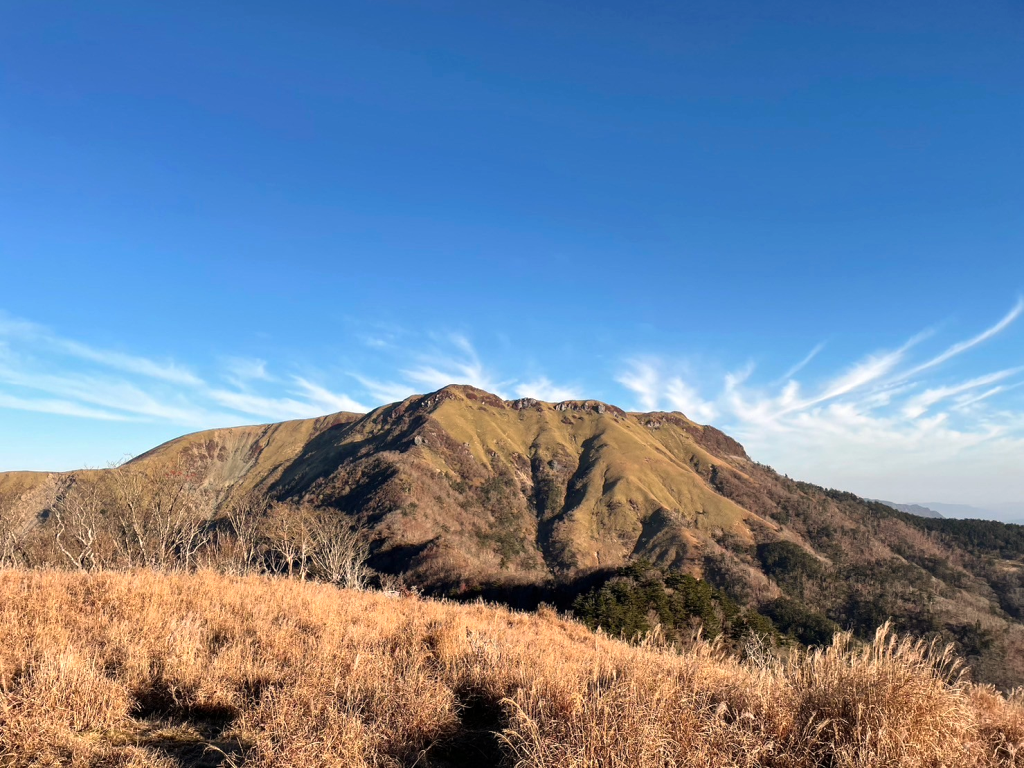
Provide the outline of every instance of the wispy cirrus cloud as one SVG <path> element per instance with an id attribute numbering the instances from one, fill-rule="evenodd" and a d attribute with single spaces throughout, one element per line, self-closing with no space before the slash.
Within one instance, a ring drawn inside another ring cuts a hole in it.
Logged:
<path id="1" fill-rule="evenodd" d="M 1003 385 L 997 386 L 979 394 L 974 394 L 964 395 L 957 398 L 952 408 L 957 411 L 967 411 L 977 404 L 990 398 L 1008 391 L 1014 390 L 1024 386 L 1024 382 L 1019 382 L 1010 386 Z"/>
<path id="2" fill-rule="evenodd" d="M 294 376 L 293 380 L 298 390 L 302 395 L 304 402 L 319 409 L 319 415 L 328 412 L 338 411 L 363 412 L 370 410 L 367 406 L 342 393 L 336 393 L 323 386 L 314 383 L 300 376 Z"/>
<path id="3" fill-rule="evenodd" d="M 678 410 L 699 422 L 717 425 L 744 442 L 753 455 L 805 479 L 899 501 L 935 498 L 978 503 L 978 487 L 1000 501 L 1024 496 L 1024 406 L 1019 391 L 1024 384 L 1024 360 L 1010 360 L 986 370 L 969 353 L 1014 327 L 1024 308 L 1019 300 L 997 323 L 963 340 L 952 339 L 930 356 L 920 354 L 929 331 L 840 364 L 824 364 L 821 343 L 790 365 L 781 379 L 764 376 L 765 360 L 710 376 L 715 361 L 690 362 L 654 355 L 624 357 L 613 379 L 627 393 L 625 404 L 594 376 L 600 372 L 572 371 L 574 378 L 591 374 L 585 384 L 567 384 L 531 367 L 530 376 L 509 375 L 509 363 L 492 364 L 467 335 L 391 330 L 386 346 L 358 343 L 359 355 L 327 373 L 319 369 L 242 355 L 225 355 L 204 366 L 115 350 L 65 337 L 42 326 L 0 313 L 0 409 L 85 419 L 171 425 L 194 429 L 310 417 L 336 411 L 361 411 L 455 383 L 470 384 L 506 397 L 532 397 L 548 401 L 600 397 L 645 411 Z M 835 359 L 835 337 L 828 356 Z"/>
<path id="4" fill-rule="evenodd" d="M 231 387 L 214 386 L 187 367 L 176 362 L 105 349 L 61 336 L 43 326 L 4 314 L 0 316 L 0 408 L 101 420 L 167 423 L 193 428 L 233 425 L 261 419 L 276 420 L 314 416 L 337 410 L 366 410 L 365 406 L 346 394 L 337 393 L 305 377 L 292 374 L 281 382 L 269 373 L 266 361 L 232 356 L 221 363 L 219 374 Z"/>
<path id="5" fill-rule="evenodd" d="M 913 377 L 929 369 L 936 367 L 992 338 L 1006 329 L 1024 312 L 1024 297 L 1020 297 L 1010 311 L 995 324 L 976 336 L 967 340 L 959 342 L 951 346 L 935 357 L 915 367 L 903 374 L 903 378 Z"/>
<path id="6" fill-rule="evenodd" d="M 273 378 L 268 371 L 268 362 L 262 359 L 230 356 L 224 359 L 223 364 L 226 379 L 240 387 L 245 387 L 252 382 L 269 381 Z"/>
<path id="7" fill-rule="evenodd" d="M 902 411 L 904 416 L 911 419 L 918 418 L 934 406 L 949 398 L 999 382 L 1021 371 L 1021 368 L 1014 368 L 985 375 L 951 385 L 930 388 L 908 400 Z M 989 390 L 988 397 L 999 393 L 998 389 Z M 973 398 L 973 402 L 979 402 L 979 398 Z"/>
<path id="8" fill-rule="evenodd" d="M 646 411 L 656 411 L 663 396 L 664 385 L 662 376 L 658 368 L 659 362 L 648 360 L 631 360 L 624 369 L 617 375 L 616 380 L 627 389 L 634 393 L 637 398 L 641 408 Z"/>
<path id="9" fill-rule="evenodd" d="M 802 359 L 785 372 L 776 383 L 789 380 L 812 362 L 825 348 L 825 342 L 820 342 Z"/>
<path id="10" fill-rule="evenodd" d="M 366 407 L 346 396 L 334 394 L 323 388 L 297 382 L 296 396 L 269 396 L 223 389 L 210 390 L 209 397 L 221 407 L 238 413 L 273 420 L 284 420 L 310 418 L 337 411 L 364 412 Z M 300 398 L 299 393 L 306 395 Z"/>
<path id="11" fill-rule="evenodd" d="M 468 384 L 501 395 L 502 385 L 482 362 L 471 342 L 462 334 L 451 334 L 439 340 L 430 351 L 418 354 L 418 364 L 405 369 L 401 372 L 404 379 L 419 387 L 424 391 L 440 389 L 448 384 Z"/>
<path id="12" fill-rule="evenodd" d="M 50 414 L 111 421 L 125 421 L 130 418 L 124 415 L 89 407 L 76 403 L 64 400 L 41 398 L 22 398 L 6 394 L 0 392 L 0 408 Z"/>
<path id="13" fill-rule="evenodd" d="M 200 423 L 206 414 L 177 394 L 162 397 L 157 394 L 162 388 L 146 388 L 144 383 L 130 381 L 109 373 L 85 372 L 66 372 L 48 373 L 31 364 L 18 368 L 0 361 L 0 383 L 22 393 L 18 400 L 23 403 L 32 402 L 31 393 L 60 398 L 64 401 L 102 408 L 105 413 L 119 413 L 123 419 L 153 419 L 170 421 L 192 426 Z M 82 410 L 80 414 L 84 416 L 90 411 Z M 9 391 L 8 397 L 16 396 Z"/>
<path id="14" fill-rule="evenodd" d="M 524 398 L 532 398 L 547 402 L 558 402 L 570 400 L 584 399 L 584 394 L 577 388 L 557 385 L 545 376 L 540 377 L 517 384 L 514 391 L 517 397 Z"/>
<path id="15" fill-rule="evenodd" d="M 556 383 L 543 374 L 524 379 L 515 377 L 503 378 L 496 369 L 484 363 L 472 342 L 463 334 L 432 335 L 429 342 L 415 351 L 400 350 L 402 357 L 411 361 L 399 369 L 395 379 L 382 380 L 357 374 L 352 374 L 377 402 L 391 402 L 401 400 L 413 394 L 436 390 L 451 384 L 467 384 L 503 397 L 530 397 L 551 402 L 583 398 L 580 388 Z"/>
<path id="16" fill-rule="evenodd" d="M 546 399 L 572 399 L 579 391 L 559 385 L 542 375 L 528 380 L 502 380 L 494 370 L 484 363 L 470 340 L 462 334 L 434 334 L 422 339 L 406 333 L 407 347 L 400 347 L 397 338 L 379 353 L 395 360 L 395 380 L 375 378 L 353 370 L 334 374 L 336 379 L 358 385 L 348 391 L 337 391 L 321 376 L 288 370 L 288 366 L 278 366 L 281 372 L 261 357 L 227 356 L 220 358 L 206 379 L 179 363 L 109 350 L 63 337 L 41 325 L 0 314 L 0 408 L 92 419 L 175 424 L 194 429 L 266 421 L 308 418 L 339 411 L 359 412 L 454 383 L 470 384 L 499 394 L 508 391 Z"/>
<path id="17" fill-rule="evenodd" d="M 719 412 L 718 406 L 713 402 L 705 399 L 700 396 L 696 387 L 689 383 L 680 375 L 668 372 L 663 362 L 655 359 L 632 359 L 616 378 L 618 382 L 636 395 L 642 409 L 648 411 L 654 411 L 664 408 L 681 411 L 700 421 L 707 422 L 715 419 Z"/>
<path id="18" fill-rule="evenodd" d="M 779 379 L 759 384 L 750 367 L 724 375 L 717 384 L 678 373 L 687 366 L 656 358 L 626 360 L 616 379 L 636 396 L 636 405 L 646 411 L 672 407 L 700 422 L 712 421 L 746 443 L 752 454 L 808 479 L 899 500 L 947 497 L 978 500 L 981 493 L 1003 500 L 1024 496 L 1024 413 L 1021 406 L 1000 399 L 1024 384 L 1024 367 L 1011 367 L 953 380 L 943 372 L 945 364 L 1007 331 L 1024 311 L 1020 300 L 999 321 L 975 336 L 951 344 L 938 354 L 915 363 L 912 353 L 933 332 L 923 331 L 895 349 L 873 352 L 839 370 L 806 381 L 799 377 L 821 350 L 820 344 Z"/>
<path id="19" fill-rule="evenodd" d="M 199 385 L 203 382 L 188 369 L 171 361 L 159 361 L 118 351 L 102 349 L 56 335 L 45 327 L 32 322 L 12 317 L 0 311 L 0 338 L 32 343 L 36 347 L 48 348 L 53 352 L 97 364 L 105 368 L 177 384 Z"/>
<path id="20" fill-rule="evenodd" d="M 414 385 L 408 382 L 383 381 L 357 373 L 348 374 L 359 383 L 362 388 L 368 395 L 371 401 L 377 403 L 386 403 L 399 402 L 416 393 L 417 389 Z"/>

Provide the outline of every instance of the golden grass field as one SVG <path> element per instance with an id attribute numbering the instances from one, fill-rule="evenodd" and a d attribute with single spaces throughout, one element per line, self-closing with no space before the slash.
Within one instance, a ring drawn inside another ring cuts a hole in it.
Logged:
<path id="1" fill-rule="evenodd" d="M 349 590 L 295 580 L 146 571 L 85 573 L 0 570 L 0 764 L 24 766 L 488 766 L 787 766 L 1024 766 L 1024 708 L 1021 699 L 966 682 L 947 653 L 880 633 L 874 644 L 853 649 L 844 637 L 828 650 L 778 661 L 756 649 L 742 662 L 701 641 L 682 653 L 650 639 L 638 647 L 602 636 L 546 610 L 526 615 L 481 604 L 464 605 Z"/>

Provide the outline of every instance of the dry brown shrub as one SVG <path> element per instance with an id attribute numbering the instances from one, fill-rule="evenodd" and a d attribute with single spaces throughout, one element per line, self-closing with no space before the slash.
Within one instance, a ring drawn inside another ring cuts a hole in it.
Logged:
<path id="1" fill-rule="evenodd" d="M 811 764 L 837 766 L 922 766 L 971 764 L 972 741 L 976 738 L 975 715 L 966 694 L 968 687 L 961 676 L 961 668 L 950 647 L 895 636 L 887 625 L 879 628 L 873 642 L 860 649 L 852 649 L 850 634 L 839 634 L 830 648 L 796 658 L 786 674 L 792 687 L 793 731 L 790 742 L 792 751 L 805 751 Z"/>
<path id="2" fill-rule="evenodd" d="M 265 577 L 137 571 L 84 573 L 0 570 L 0 765 L 433 766 L 708 766 L 950 766 L 1023 766 L 1024 714 L 1020 700 L 961 680 L 947 652 L 881 633 L 871 646 L 855 649 L 845 637 L 827 651 L 779 662 L 762 648 L 751 648 L 743 663 L 704 641 L 680 654 L 655 635 L 636 647 L 589 631 L 548 611 L 531 616 L 480 604 L 458 605 Z"/>

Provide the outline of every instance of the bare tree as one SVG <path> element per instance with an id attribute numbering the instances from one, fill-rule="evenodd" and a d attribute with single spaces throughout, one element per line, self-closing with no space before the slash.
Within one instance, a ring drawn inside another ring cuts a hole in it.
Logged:
<path id="1" fill-rule="evenodd" d="M 0 567 L 11 567 L 22 563 L 24 558 L 22 540 L 25 535 L 26 523 L 18 513 L 16 503 L 13 494 L 0 495 Z"/>
<path id="2" fill-rule="evenodd" d="M 296 575 L 302 580 L 307 580 L 315 545 L 316 513 L 311 507 L 303 504 L 276 503 L 271 507 L 266 530 L 267 542 L 275 563 L 275 570 L 280 573 L 286 572 L 289 577 Z"/>
<path id="3" fill-rule="evenodd" d="M 114 503 L 113 513 L 117 543 L 123 559 L 128 566 L 147 566 L 156 568 L 193 567 L 198 552 L 207 542 L 215 509 L 212 496 L 203 486 L 202 462 L 196 453 L 181 457 L 169 468 L 137 465 L 128 463 L 112 468 L 109 475 Z"/>
<path id="4" fill-rule="evenodd" d="M 231 526 L 234 537 L 234 565 L 241 573 L 249 573 L 262 568 L 262 554 L 269 502 L 266 496 L 253 492 L 229 502 L 225 509 L 227 519 Z"/>
<path id="5" fill-rule="evenodd" d="M 102 559 L 100 555 L 101 539 L 105 525 L 103 500 L 94 483 L 84 482 L 74 474 L 54 478 L 50 511 L 50 518 L 56 547 L 70 565 L 81 570 L 92 570 L 102 565 Z"/>
<path id="6" fill-rule="evenodd" d="M 346 588 L 362 590 L 366 588 L 370 570 L 366 564 L 369 554 L 369 544 L 364 535 L 353 527 L 336 512 L 322 511 L 313 518 L 315 525 L 314 532 L 315 546 L 313 552 L 313 560 L 318 576 L 324 580 Z"/>
<path id="7" fill-rule="evenodd" d="M 190 569 L 196 567 L 199 552 L 209 544 L 211 528 L 216 506 L 212 492 L 208 489 L 197 487 L 190 490 L 188 503 L 181 505 L 179 515 L 171 520 L 171 524 L 166 530 L 166 534 L 179 567 Z"/>

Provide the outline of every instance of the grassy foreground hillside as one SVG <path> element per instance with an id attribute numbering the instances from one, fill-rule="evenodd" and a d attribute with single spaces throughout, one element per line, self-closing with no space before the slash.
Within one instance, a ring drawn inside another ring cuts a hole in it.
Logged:
<path id="1" fill-rule="evenodd" d="M 745 661 L 728 658 L 706 643 L 681 653 L 651 639 L 638 647 L 607 638 L 545 610 L 528 615 L 480 604 L 464 605 L 354 591 L 294 580 L 198 573 L 7 571 L 0 571 L 0 762 L 6 765 L 209 766 L 694 766 L 1024 766 L 1024 707 L 1020 700 L 962 680 L 948 654 L 880 633 L 873 644 L 854 650 L 842 635 L 830 649 L 781 662 L 752 649 Z"/>

